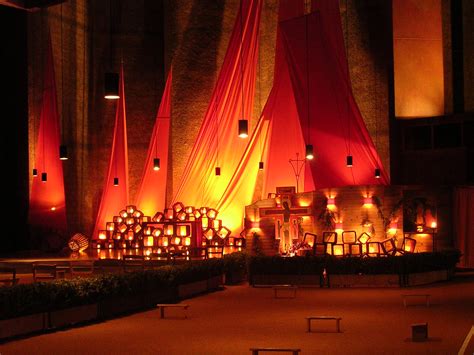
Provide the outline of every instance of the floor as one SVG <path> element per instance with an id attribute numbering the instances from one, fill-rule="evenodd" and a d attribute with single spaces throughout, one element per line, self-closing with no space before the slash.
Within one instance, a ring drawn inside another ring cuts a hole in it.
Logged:
<path id="1" fill-rule="evenodd" d="M 160 319 L 158 310 L 152 310 L 104 322 L 11 341 L 0 346 L 0 354 L 185 354 L 250 354 L 250 347 L 299 347 L 302 354 L 457 354 L 474 323 L 474 278 L 467 278 L 451 282 L 407 289 L 337 289 L 299 288 L 295 299 L 285 298 L 275 299 L 271 288 L 253 288 L 246 285 L 230 286 L 221 291 L 182 301 L 190 306 L 185 320 L 183 309 L 167 309 L 167 319 Z M 336 333 L 335 321 L 321 321 L 313 324 L 313 332 L 307 333 L 305 317 L 313 315 L 340 316 L 342 333 Z M 427 322 L 429 340 L 425 342 L 411 342 L 411 324 Z M 431 294 L 431 306 L 426 308 L 422 299 L 409 299 L 410 306 L 404 307 L 401 294 L 426 293 Z M 468 346 L 465 354 L 474 354 L 474 336 Z"/>

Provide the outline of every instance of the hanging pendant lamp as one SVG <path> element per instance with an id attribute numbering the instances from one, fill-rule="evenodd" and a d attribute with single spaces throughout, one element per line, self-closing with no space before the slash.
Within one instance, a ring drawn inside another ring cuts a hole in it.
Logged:
<path id="1" fill-rule="evenodd" d="M 259 170 L 264 170 L 264 163 L 265 162 L 261 161 L 259 163 Z"/>
<path id="2" fill-rule="evenodd" d="M 45 172 L 44 171 L 41 175 L 41 180 L 43 183 L 47 182 L 47 173 Z"/>
<path id="3" fill-rule="evenodd" d="M 215 170 L 215 174 L 216 176 L 220 176 L 221 174 L 221 168 L 220 167 L 216 167 Z"/>
<path id="4" fill-rule="evenodd" d="M 376 168 L 375 171 L 375 177 L 376 179 L 380 179 L 381 177 L 381 172 L 379 168 Z"/>
<path id="5" fill-rule="evenodd" d="M 311 144 L 307 144 L 306 146 L 305 153 L 306 159 L 311 160 L 314 158 L 314 154 L 313 145 Z"/>
<path id="6" fill-rule="evenodd" d="M 113 186 L 118 186 L 119 184 L 119 178 L 118 177 L 114 177 L 113 182 Z"/>
<path id="7" fill-rule="evenodd" d="M 67 147 L 66 145 L 60 145 L 59 150 L 59 156 L 60 160 L 68 160 L 68 156 Z"/>
<path id="8" fill-rule="evenodd" d="M 160 159 L 158 158 L 154 158 L 153 161 L 153 170 L 156 171 L 160 170 Z"/>
<path id="9" fill-rule="evenodd" d="M 352 167 L 353 165 L 353 159 L 352 155 L 348 155 L 346 158 L 346 166 L 348 167 Z"/>
<path id="10" fill-rule="evenodd" d="M 244 119 L 240 119 L 238 125 L 238 134 L 240 138 L 247 138 L 248 136 L 248 120 Z"/>
<path id="11" fill-rule="evenodd" d="M 106 74 L 105 72 L 104 83 L 104 98 L 109 99 L 119 99 L 119 74 L 114 72 L 107 72 Z"/>
<path id="12" fill-rule="evenodd" d="M 35 168 L 33 168 L 32 171 L 32 175 L 33 177 L 37 177 L 38 175 L 38 170 Z"/>

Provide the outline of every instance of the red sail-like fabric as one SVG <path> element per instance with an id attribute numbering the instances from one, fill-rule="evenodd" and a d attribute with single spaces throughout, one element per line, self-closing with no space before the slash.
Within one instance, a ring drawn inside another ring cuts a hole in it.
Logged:
<path id="1" fill-rule="evenodd" d="M 145 215 L 152 216 L 158 211 L 162 211 L 166 207 L 165 203 L 167 174 L 168 170 L 168 154 L 169 134 L 171 107 L 171 96 L 172 70 L 170 70 L 160 104 L 152 134 L 145 165 L 136 201 L 136 205 Z M 154 158 L 160 158 L 160 170 L 154 170 Z"/>
<path id="2" fill-rule="evenodd" d="M 265 163 L 266 165 L 264 187 L 264 198 L 269 193 L 274 193 L 277 186 L 297 186 L 295 174 L 289 162 L 290 159 L 305 159 L 305 145 L 290 79 L 284 52 L 281 32 L 278 27 L 277 34 L 274 80 L 273 87 L 269 95 L 263 114 L 266 119 L 270 120 L 270 129 L 269 138 L 267 142 L 268 152 Z M 281 21 L 304 15 L 304 0 L 281 0 L 279 8 L 279 20 Z M 306 162 L 302 168 L 298 184 L 298 192 L 315 190 L 310 169 L 306 169 L 310 163 Z M 304 162 L 298 162 L 298 167 Z"/>
<path id="3" fill-rule="evenodd" d="M 125 99 L 123 66 L 121 66 L 119 89 L 119 93 L 120 97 L 117 104 L 112 148 L 110 158 L 108 169 L 101 200 L 92 237 L 97 240 L 99 230 L 105 229 L 106 222 L 111 221 L 116 214 L 128 204 L 128 193 L 129 189 L 128 174 L 128 158 L 127 143 Z M 114 187 L 114 178 L 119 178 L 119 185 Z"/>
<path id="4" fill-rule="evenodd" d="M 249 120 L 252 116 L 258 49 L 258 36 L 261 8 L 261 0 L 242 0 L 242 12 L 237 15 L 233 31 L 224 61 L 209 105 L 196 140 L 182 175 L 181 180 L 173 200 L 182 202 L 188 205 L 203 206 L 217 206 L 233 177 L 249 141 L 238 137 L 238 120 L 243 117 Z M 216 176 L 214 170 L 218 165 L 221 169 L 221 176 Z M 242 212 L 236 218 L 241 219 L 244 205 L 240 205 Z M 253 192 L 254 187 L 249 184 L 248 189 Z"/>
<path id="5" fill-rule="evenodd" d="M 330 0 L 317 1 L 316 11 L 308 15 L 285 21 L 280 23 L 284 40 L 286 57 L 303 133 L 307 144 L 313 144 L 316 155 L 315 160 L 310 165 L 316 188 L 368 184 L 389 184 L 389 179 L 383 167 L 352 94 L 347 67 L 338 5 L 338 1 Z M 353 168 L 346 167 L 346 155 L 353 155 Z M 374 175 L 375 168 L 381 168 L 381 179 L 376 179 Z M 307 88 L 309 84 L 309 94 Z"/>
<path id="6" fill-rule="evenodd" d="M 36 159 L 34 168 L 38 169 L 38 176 L 33 178 L 31 189 L 29 211 L 29 221 L 31 225 L 39 226 L 61 230 L 66 230 L 67 226 L 66 219 L 66 209 L 62 163 L 59 157 L 60 136 L 59 131 L 59 116 L 57 110 L 57 103 L 53 57 L 51 39 L 49 39 L 49 46 L 46 56 L 46 61 L 44 71 L 43 96 L 38 139 L 35 153 Z M 41 173 L 47 173 L 47 181 L 42 183 L 41 179 Z"/>

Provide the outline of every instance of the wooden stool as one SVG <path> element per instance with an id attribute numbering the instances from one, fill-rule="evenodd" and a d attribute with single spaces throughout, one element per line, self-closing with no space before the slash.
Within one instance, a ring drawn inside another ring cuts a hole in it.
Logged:
<path id="1" fill-rule="evenodd" d="M 301 349 L 297 348 L 250 348 L 250 350 L 252 353 L 252 355 L 258 355 L 259 353 L 259 351 L 266 352 L 290 352 L 294 355 L 298 355 L 301 351 Z"/>
<path id="2" fill-rule="evenodd" d="M 189 305 L 187 304 L 157 304 L 157 307 L 160 311 L 160 317 L 161 319 L 165 318 L 165 316 L 164 312 L 165 308 L 171 308 L 169 307 L 178 308 L 182 308 L 186 311 L 188 309 Z M 187 318 L 186 312 L 185 314 L 185 318 Z"/>
<path id="3" fill-rule="evenodd" d="M 296 294 L 297 286 L 291 285 L 275 285 L 274 287 L 273 285 L 274 294 L 274 298 L 296 298 Z M 287 291 L 291 291 L 293 292 L 289 295 L 291 296 L 282 297 L 278 297 L 278 291 L 282 291 L 283 290 Z"/>
<path id="4" fill-rule="evenodd" d="M 328 316 L 309 316 L 311 317 L 306 317 L 307 323 L 307 332 L 311 332 L 311 321 L 314 320 L 335 320 L 336 322 L 337 333 L 338 332 L 340 332 L 340 322 L 342 319 L 342 317 Z"/>

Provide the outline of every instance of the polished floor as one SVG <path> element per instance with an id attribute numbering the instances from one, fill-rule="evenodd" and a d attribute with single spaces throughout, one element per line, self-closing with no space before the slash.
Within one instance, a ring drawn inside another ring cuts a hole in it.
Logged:
<path id="1" fill-rule="evenodd" d="M 275 299 L 271 288 L 253 288 L 246 285 L 225 287 L 225 290 L 182 301 L 190 305 L 187 319 L 183 319 L 183 309 L 168 309 L 169 318 L 160 319 L 158 310 L 152 310 L 108 321 L 11 341 L 0 346 L 1 354 L 229 354 L 250 354 L 251 347 L 292 347 L 301 348 L 301 354 L 457 354 L 474 324 L 474 279 L 470 276 L 449 282 L 408 289 L 338 289 L 299 288 L 295 299 Z M 341 316 L 341 333 L 335 332 L 335 321 L 321 321 L 313 324 L 313 332 L 307 333 L 305 317 L 314 315 Z M 428 322 L 428 342 L 411 342 L 411 324 Z M 404 308 L 402 295 L 409 293 L 430 293 L 431 304 L 427 308 L 422 299 L 411 299 L 408 306 Z M 469 355 L 474 352 L 474 336 L 464 352 Z"/>

